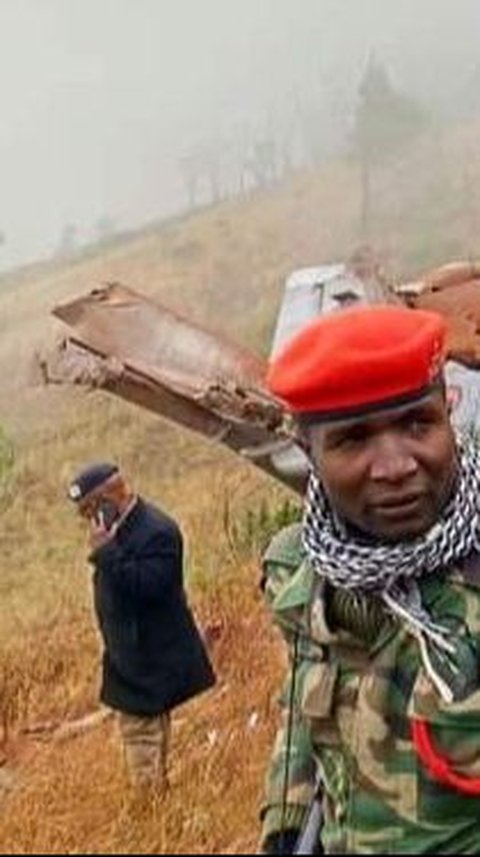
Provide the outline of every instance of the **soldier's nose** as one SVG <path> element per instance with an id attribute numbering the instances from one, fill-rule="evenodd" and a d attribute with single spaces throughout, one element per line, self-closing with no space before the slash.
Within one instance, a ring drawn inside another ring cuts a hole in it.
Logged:
<path id="1" fill-rule="evenodd" d="M 377 445 L 372 455 L 370 474 L 371 478 L 377 481 L 382 481 L 397 482 L 402 481 L 415 474 L 419 468 L 416 460 L 406 448 L 403 444 L 390 439 L 386 439 Z"/>

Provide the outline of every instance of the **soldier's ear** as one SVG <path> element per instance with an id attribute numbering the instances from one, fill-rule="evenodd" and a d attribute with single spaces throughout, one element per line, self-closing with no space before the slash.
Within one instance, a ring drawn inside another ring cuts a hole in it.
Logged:
<path id="1" fill-rule="evenodd" d="M 447 412 L 450 417 L 456 406 L 458 405 L 461 398 L 461 389 L 456 386 L 445 387 L 444 394 Z"/>

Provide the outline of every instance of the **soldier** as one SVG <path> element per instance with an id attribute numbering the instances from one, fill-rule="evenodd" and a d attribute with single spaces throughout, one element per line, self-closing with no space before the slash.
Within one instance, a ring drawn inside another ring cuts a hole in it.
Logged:
<path id="1" fill-rule="evenodd" d="M 283 530 L 270 544 L 264 561 L 264 589 L 276 620 L 289 641 L 291 652 L 290 716 L 272 762 L 264 807 L 263 851 L 290 854 L 314 789 L 313 756 L 322 787 L 323 823 L 319 848 L 328 853 L 477 853 L 480 849 L 480 669 L 480 448 L 478 442 L 453 432 L 444 385 L 445 323 L 436 313 L 395 306 L 375 306 L 349 310 L 316 320 L 293 339 L 269 368 L 268 386 L 289 408 L 312 464 L 303 523 Z"/>

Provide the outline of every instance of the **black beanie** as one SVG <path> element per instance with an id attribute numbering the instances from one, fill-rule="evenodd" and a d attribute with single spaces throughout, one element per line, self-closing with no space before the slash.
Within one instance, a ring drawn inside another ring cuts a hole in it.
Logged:
<path id="1" fill-rule="evenodd" d="M 88 466 L 79 473 L 77 475 L 69 485 L 68 494 L 70 499 L 75 502 L 79 502 L 88 494 L 112 476 L 120 471 L 118 466 L 110 463 L 97 463 Z"/>

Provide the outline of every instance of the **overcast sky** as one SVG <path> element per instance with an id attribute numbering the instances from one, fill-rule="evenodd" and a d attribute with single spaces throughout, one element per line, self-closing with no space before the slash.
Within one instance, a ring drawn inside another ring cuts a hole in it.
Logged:
<path id="1" fill-rule="evenodd" d="M 464 84 L 477 61 L 480 38 L 480 0 L 215 0 L 0 0 L 0 102 L 3 108 L 0 129 L 0 226 L 6 234 L 6 245 L 0 249 L 0 267 L 8 267 L 50 253 L 57 244 L 62 224 L 75 222 L 86 241 L 98 217 L 108 214 L 122 227 L 138 226 L 153 218 L 174 212 L 184 204 L 183 189 L 177 171 L 177 157 L 201 140 L 229 133 L 245 120 L 257 126 L 289 109 L 293 91 L 309 101 L 322 91 L 353 92 L 371 49 L 387 62 L 398 85 L 422 98 L 441 98 L 445 103 Z"/>

